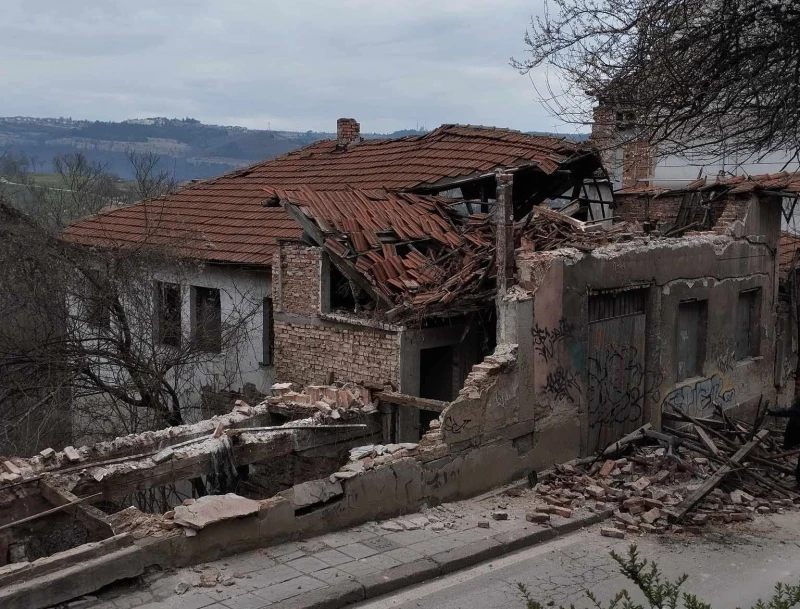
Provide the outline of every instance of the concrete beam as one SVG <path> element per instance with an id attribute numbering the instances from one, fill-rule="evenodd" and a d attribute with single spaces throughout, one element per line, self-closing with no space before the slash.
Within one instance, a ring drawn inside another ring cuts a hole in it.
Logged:
<path id="1" fill-rule="evenodd" d="M 72 490 L 75 494 L 82 495 L 101 493 L 108 499 L 182 480 L 192 479 L 213 472 L 212 455 L 218 448 L 219 443 L 215 438 L 210 439 L 177 449 L 172 459 L 159 463 L 147 458 L 116 464 L 103 468 L 102 477 L 98 482 L 96 474 L 88 463 L 86 473 L 81 473 Z M 340 428 L 303 430 L 295 429 L 284 431 L 253 431 L 239 430 L 232 440 L 233 458 L 237 466 L 278 458 L 326 445 L 358 446 L 382 431 L 377 415 L 363 421 L 368 426 L 364 428 Z"/>

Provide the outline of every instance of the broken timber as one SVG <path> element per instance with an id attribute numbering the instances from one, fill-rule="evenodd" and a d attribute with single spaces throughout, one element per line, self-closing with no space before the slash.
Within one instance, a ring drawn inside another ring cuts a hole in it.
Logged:
<path id="1" fill-rule="evenodd" d="M 679 521 L 699 502 L 707 495 L 717 487 L 728 474 L 733 471 L 734 466 L 739 465 L 760 442 L 769 435 L 769 430 L 761 430 L 756 434 L 754 439 L 742 446 L 730 459 L 729 463 L 721 467 L 711 476 L 691 495 L 672 510 L 665 510 L 672 521 Z"/>
<path id="2" fill-rule="evenodd" d="M 375 397 L 380 401 L 386 403 L 404 406 L 408 406 L 422 410 L 426 410 L 441 413 L 451 404 L 449 402 L 419 397 L 392 392 L 383 391 L 375 394 Z"/>
<path id="3" fill-rule="evenodd" d="M 82 499 L 70 492 L 51 484 L 43 479 L 39 485 L 42 496 L 57 507 L 65 509 L 74 506 L 75 516 L 87 529 L 102 538 L 111 537 L 114 533 L 106 515 L 100 510 L 90 505 L 82 505 L 91 497 Z"/>
<path id="4" fill-rule="evenodd" d="M 649 423 L 646 424 L 605 448 L 601 454 L 604 456 L 613 454 L 632 443 L 642 439 L 647 431 L 652 430 L 652 425 Z"/>
<path id="5" fill-rule="evenodd" d="M 102 493 L 98 493 L 90 496 L 77 499 L 74 501 L 59 506 L 10 523 L 0 526 L 0 531 L 6 530 L 15 526 L 36 520 L 49 515 L 68 510 L 69 508 L 90 500 L 99 499 L 102 495 Z"/>

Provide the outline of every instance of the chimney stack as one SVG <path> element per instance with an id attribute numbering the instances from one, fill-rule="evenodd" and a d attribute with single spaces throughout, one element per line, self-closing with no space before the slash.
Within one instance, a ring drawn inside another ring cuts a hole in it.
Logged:
<path id="1" fill-rule="evenodd" d="M 347 145 L 354 142 L 360 141 L 360 125 L 354 118 L 339 118 L 337 121 L 337 141 L 339 145 Z"/>

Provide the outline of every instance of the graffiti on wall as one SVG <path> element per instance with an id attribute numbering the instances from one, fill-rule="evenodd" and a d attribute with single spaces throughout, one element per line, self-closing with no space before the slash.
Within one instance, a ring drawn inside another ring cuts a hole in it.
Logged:
<path id="1" fill-rule="evenodd" d="M 471 422 L 471 419 L 464 419 L 460 422 L 450 415 L 447 415 L 442 423 L 442 427 L 445 432 L 453 434 L 460 434 L 465 427 Z"/>
<path id="2" fill-rule="evenodd" d="M 724 374 L 730 372 L 734 367 L 736 360 L 734 352 L 729 349 L 722 354 L 718 360 L 717 365 L 718 369 Z"/>
<path id="3" fill-rule="evenodd" d="M 628 422 L 638 422 L 642 417 L 645 398 L 657 402 L 660 397 L 660 388 L 663 378 L 661 373 L 647 371 L 636 347 L 630 346 L 618 346 L 612 344 L 596 357 L 588 357 L 588 388 L 589 422 L 590 428 L 611 426 Z"/>
<path id="4" fill-rule="evenodd" d="M 565 399 L 572 403 L 576 402 L 572 392 L 580 393 L 580 388 L 576 375 L 559 365 L 553 372 L 549 372 L 544 387 L 544 392 L 550 395 L 555 399 Z"/>
<path id="5" fill-rule="evenodd" d="M 555 348 L 558 343 L 573 337 L 574 325 L 568 322 L 564 317 L 559 320 L 558 326 L 552 329 L 548 328 L 542 328 L 537 323 L 531 331 L 533 339 L 533 343 L 536 350 L 543 358 L 547 363 L 555 354 Z"/>
<path id="6" fill-rule="evenodd" d="M 735 389 L 723 390 L 723 383 L 722 378 L 718 373 L 710 377 L 699 381 L 693 386 L 686 386 L 675 389 L 666 396 L 662 406 L 677 407 L 692 414 L 702 415 L 712 412 L 715 403 L 726 409 L 732 407 L 735 402 Z"/>

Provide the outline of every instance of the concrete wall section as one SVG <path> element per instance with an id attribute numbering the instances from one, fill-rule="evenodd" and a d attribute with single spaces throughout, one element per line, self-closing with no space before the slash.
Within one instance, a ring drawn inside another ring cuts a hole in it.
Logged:
<path id="1" fill-rule="evenodd" d="M 589 412 L 593 400 L 621 400 L 613 417 L 622 429 L 627 423 L 624 417 L 635 417 L 629 424 L 651 421 L 658 426 L 662 408 L 674 404 L 703 417 L 711 414 L 715 402 L 727 408 L 751 409 L 762 397 L 774 404 L 775 260 L 766 236 L 748 240 L 708 234 L 684 238 L 631 242 L 601 248 L 589 254 L 566 250 L 548 255 L 523 253 L 517 257 L 522 286 L 536 287 L 531 341 L 535 350 L 533 367 L 527 366 L 521 376 L 531 374 L 534 380 L 537 446 L 555 458 L 570 458 L 577 441 L 583 454 L 595 450 L 589 427 L 598 422 Z M 608 362 L 590 352 L 589 295 L 628 286 L 642 286 L 646 294 L 642 335 L 628 345 L 620 334 L 594 350 L 609 355 Z M 678 310 L 681 303 L 690 300 L 707 301 L 704 354 L 699 373 L 678 382 L 677 359 Z M 735 357 L 735 318 L 741 292 L 758 289 L 757 356 Z M 605 367 L 628 357 L 622 376 Z M 631 387 L 609 387 L 625 378 Z"/>

